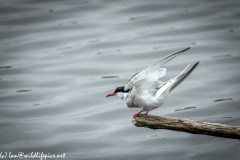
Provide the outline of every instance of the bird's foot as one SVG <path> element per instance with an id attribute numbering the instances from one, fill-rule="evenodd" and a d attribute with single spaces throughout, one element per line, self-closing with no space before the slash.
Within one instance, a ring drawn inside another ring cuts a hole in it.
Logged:
<path id="1" fill-rule="evenodd" d="M 147 115 L 149 111 L 148 111 L 144 114 Z"/>
<path id="2" fill-rule="evenodd" d="M 139 115 L 142 111 L 143 110 L 140 111 L 137 113 L 133 115 L 134 120 L 138 115 L 139 117 Z"/>

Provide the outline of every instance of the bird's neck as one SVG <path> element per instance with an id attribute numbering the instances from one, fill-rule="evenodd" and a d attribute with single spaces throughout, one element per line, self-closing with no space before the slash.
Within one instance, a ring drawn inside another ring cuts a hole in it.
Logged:
<path id="1" fill-rule="evenodd" d="M 128 93 L 126 92 L 122 92 L 115 94 L 121 99 L 125 101 L 126 101 L 127 97 L 128 97 Z"/>
<path id="2" fill-rule="evenodd" d="M 124 92 L 123 94 L 123 98 L 122 98 L 125 102 L 128 96 L 128 92 Z"/>

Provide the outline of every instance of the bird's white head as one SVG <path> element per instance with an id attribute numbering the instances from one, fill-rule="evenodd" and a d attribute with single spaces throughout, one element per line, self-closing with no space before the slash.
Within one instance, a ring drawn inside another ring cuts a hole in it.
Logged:
<path id="1" fill-rule="evenodd" d="M 106 96 L 107 97 L 113 96 L 117 96 L 122 99 L 124 100 L 129 92 L 131 90 L 129 89 L 125 91 L 124 88 L 124 86 L 121 87 L 117 87 L 114 92 L 111 93 Z"/>

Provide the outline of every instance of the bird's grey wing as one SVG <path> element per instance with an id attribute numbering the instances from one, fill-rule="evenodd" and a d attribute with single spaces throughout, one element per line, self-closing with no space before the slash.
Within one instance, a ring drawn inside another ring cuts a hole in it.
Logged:
<path id="1" fill-rule="evenodd" d="M 165 64 L 177 56 L 181 53 L 186 51 L 190 49 L 190 47 L 186 48 L 182 50 L 180 50 L 169 55 L 161 59 L 148 67 L 149 68 L 151 68 L 157 65 L 159 67 L 163 66 Z"/>
<path id="2" fill-rule="evenodd" d="M 159 79 L 165 75 L 166 73 L 166 69 L 164 68 L 158 68 L 156 69 L 152 72 L 148 73 L 147 77 L 144 80 L 144 84 L 142 84 L 141 89 L 145 90 L 146 91 L 150 91 L 148 92 L 154 93 L 160 88 L 163 86 L 164 82 L 160 81 Z"/>
<path id="3" fill-rule="evenodd" d="M 140 89 L 142 85 L 145 81 L 147 79 L 149 80 L 148 76 L 153 74 L 155 72 L 159 72 L 157 73 L 158 77 L 161 77 L 165 75 L 166 71 L 165 69 L 161 68 L 161 66 L 162 66 L 177 56 L 181 53 L 186 51 L 190 49 L 190 47 L 185 49 L 184 49 L 173 53 L 163 58 L 149 66 L 150 67 L 145 68 L 139 72 L 134 75 L 128 82 L 125 87 L 125 90 L 131 89 L 134 86 L 139 89 Z"/>
<path id="4" fill-rule="evenodd" d="M 143 69 L 132 76 L 127 83 L 125 87 L 125 90 L 131 89 L 134 85 L 137 86 L 142 83 L 142 82 L 144 79 L 146 73 L 146 69 L 148 68 L 145 68 Z"/>

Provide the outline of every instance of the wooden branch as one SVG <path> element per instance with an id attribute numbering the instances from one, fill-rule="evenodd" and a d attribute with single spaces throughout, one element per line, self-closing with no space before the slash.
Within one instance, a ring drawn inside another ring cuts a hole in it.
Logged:
<path id="1" fill-rule="evenodd" d="M 236 139 L 240 139 L 240 126 L 232 126 L 214 123 L 203 122 L 191 120 L 175 118 L 163 117 L 151 115 L 140 114 L 137 118 L 132 121 L 135 126 L 140 127 L 145 127 L 153 129 L 167 129 L 186 132 L 194 134 L 202 134 L 220 137 L 231 138 Z"/>

